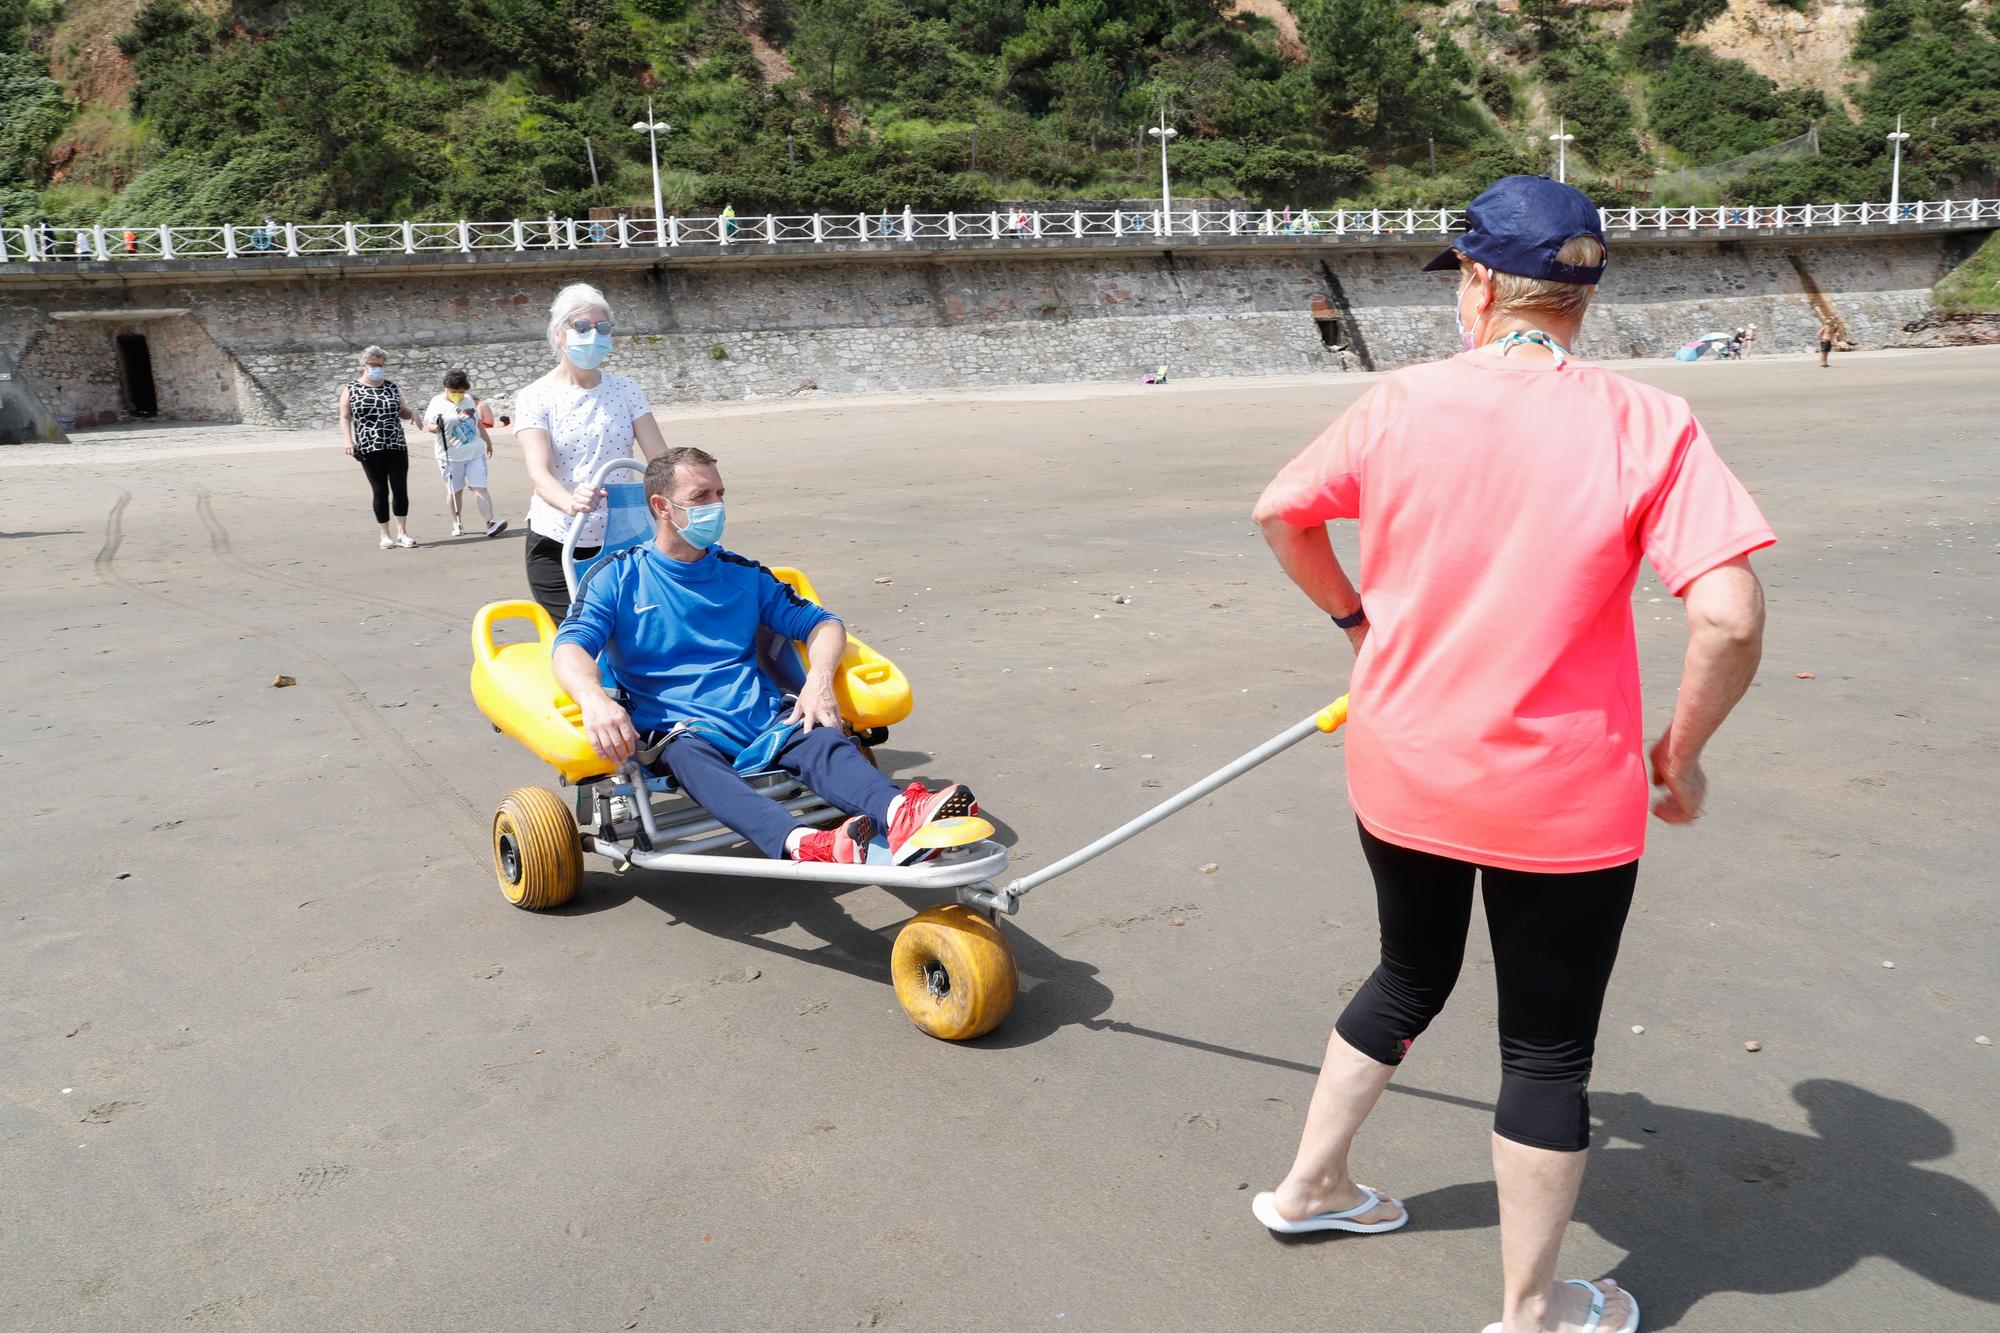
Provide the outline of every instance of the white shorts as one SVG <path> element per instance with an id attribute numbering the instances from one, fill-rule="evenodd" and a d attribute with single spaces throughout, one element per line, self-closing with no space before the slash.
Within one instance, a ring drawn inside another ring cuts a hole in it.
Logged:
<path id="1" fill-rule="evenodd" d="M 455 461 L 440 457 L 437 461 L 446 486 L 452 492 L 462 491 L 468 487 L 484 489 L 488 486 L 488 459 L 482 454 L 469 460 Z"/>

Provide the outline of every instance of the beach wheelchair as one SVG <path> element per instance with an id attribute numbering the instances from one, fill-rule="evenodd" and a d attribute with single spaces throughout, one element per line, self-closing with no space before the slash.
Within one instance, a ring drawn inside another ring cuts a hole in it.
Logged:
<path id="1" fill-rule="evenodd" d="M 895 867 L 880 843 L 866 865 L 804 863 L 746 854 L 748 844 L 680 791 L 672 779 L 649 771 L 657 746 L 619 765 L 598 756 L 581 725 L 581 709 L 554 679 L 552 652 L 557 626 L 533 600 L 504 600 L 481 607 L 472 624 L 471 690 L 476 705 L 493 726 L 551 765 L 568 801 L 546 786 L 519 787 L 501 802 L 492 823 L 493 859 L 500 890 L 510 904 L 543 912 L 569 904 L 580 888 L 584 852 L 596 853 L 619 866 L 678 873 L 938 891 L 954 900 L 919 913 L 900 929 L 892 949 L 891 971 L 898 1002 L 919 1029 L 945 1040 L 964 1040 L 985 1034 L 1003 1020 L 1016 998 L 1018 969 L 998 919 L 1016 908 L 991 881 L 1008 867 L 1008 853 L 987 821 L 974 817 L 938 821 L 918 834 L 937 854 L 927 862 Z M 851 635 L 834 681 L 843 721 L 867 754 L 913 711 L 910 683 L 893 662 Z M 619 471 L 644 472 L 640 461 L 624 458 L 608 461 L 590 481 L 606 493 L 607 531 L 598 555 L 580 571 L 574 553 L 578 522 L 563 545 L 563 568 L 573 599 L 614 552 L 653 539 L 653 524 L 639 481 L 611 481 Z M 804 820 L 837 823 L 843 816 L 781 769 L 747 774 L 751 786 Z M 796 694 L 809 666 L 804 646 L 764 631 L 756 647 L 759 664 L 782 693 Z M 810 578 L 795 568 L 774 568 L 771 572 L 809 601 L 819 600 Z M 494 632 L 509 622 L 526 622 L 535 638 L 501 644 Z"/>

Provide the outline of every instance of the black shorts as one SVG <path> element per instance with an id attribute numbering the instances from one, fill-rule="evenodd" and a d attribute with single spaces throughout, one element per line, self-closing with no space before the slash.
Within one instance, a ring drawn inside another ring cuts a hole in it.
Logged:
<path id="1" fill-rule="evenodd" d="M 1819 344 L 1819 349 L 1822 354 L 1830 353 L 1833 348 L 1833 343 L 1828 340 L 1821 340 Z"/>
<path id="2" fill-rule="evenodd" d="M 524 544 L 526 573 L 531 595 L 560 626 L 567 614 L 570 599 L 562 568 L 562 542 L 531 531 Z M 595 556 L 601 548 L 578 546 L 573 553 L 580 564 Z"/>

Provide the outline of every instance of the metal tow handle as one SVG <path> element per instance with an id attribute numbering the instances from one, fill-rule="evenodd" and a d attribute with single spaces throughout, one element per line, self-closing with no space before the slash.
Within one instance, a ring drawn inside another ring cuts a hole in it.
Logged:
<path id="1" fill-rule="evenodd" d="M 1345 723 L 1347 716 L 1347 696 L 1343 695 L 1325 708 L 1299 722 L 1268 741 L 1082 849 L 1042 869 L 1012 881 L 992 895 L 1005 905 L 1000 909 L 1012 915 L 1018 899 L 1037 886 L 1084 865 L 1198 801 L 1247 772 L 1317 732 L 1330 734 Z"/>

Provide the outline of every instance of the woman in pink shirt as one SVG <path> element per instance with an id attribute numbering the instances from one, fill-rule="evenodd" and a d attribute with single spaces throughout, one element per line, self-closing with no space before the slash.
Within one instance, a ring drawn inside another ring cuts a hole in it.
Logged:
<path id="1" fill-rule="evenodd" d="M 1496 966 L 1502 1074 L 1492 1144 L 1502 1223 L 1503 1317 L 1487 1333 L 1628 1333 L 1638 1327 L 1637 1301 L 1613 1282 L 1555 1281 L 1558 1250 L 1582 1180 L 1589 1134 L 1586 1086 L 1599 1018 L 1643 848 L 1649 787 L 1630 596 L 1643 558 L 1687 607 L 1690 639 L 1674 717 L 1649 754 L 1654 814 L 1670 824 L 1695 820 L 1704 800 L 1701 750 L 1752 680 L 1761 650 L 1763 594 L 1746 557 L 1775 538 L 1682 400 L 1577 359 L 1570 350 L 1607 258 L 1598 212 L 1582 193 L 1543 177 L 1506 177 L 1469 206 L 1467 233 L 1426 267 L 1459 272 L 1455 309 L 1465 353 L 1385 376 L 1276 477 L 1255 515 L 1286 573 L 1346 632 L 1356 652 L 1346 744 L 1350 794 L 1379 901 L 1382 961 L 1336 1022 L 1293 1167 L 1277 1189 L 1254 1199 L 1256 1217 L 1274 1231 L 1392 1231 L 1408 1219 L 1399 1201 L 1356 1184 L 1348 1169 L 1353 1138 L 1410 1047 L 1446 1002 L 1462 960 L 1475 879 L 1480 880 Z M 1325 523 L 1358 519 L 1362 598 L 1332 552 Z"/>

